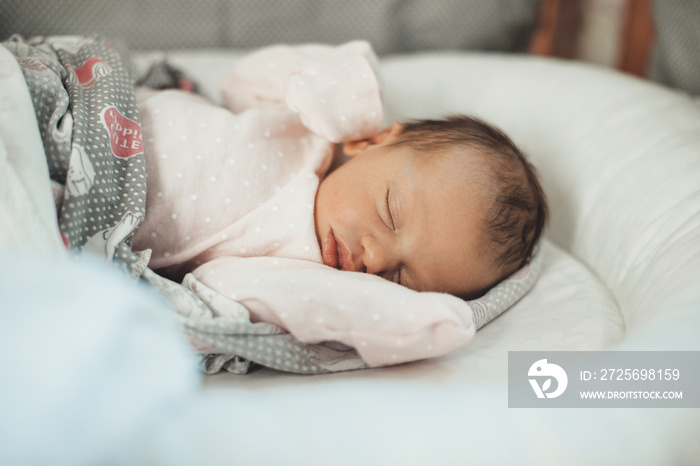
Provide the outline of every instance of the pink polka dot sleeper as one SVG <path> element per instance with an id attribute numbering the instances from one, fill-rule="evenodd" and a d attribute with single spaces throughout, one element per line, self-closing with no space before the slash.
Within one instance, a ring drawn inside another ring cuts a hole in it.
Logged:
<path id="1" fill-rule="evenodd" d="M 135 238 L 134 250 L 152 249 L 149 266 L 177 279 L 202 264 L 222 256 L 252 257 L 269 256 L 321 262 L 321 253 L 316 239 L 313 216 L 315 193 L 330 164 L 335 143 L 368 137 L 379 131 L 382 119 L 378 80 L 375 73 L 376 58 L 366 42 L 352 42 L 338 47 L 312 45 L 299 47 L 277 46 L 262 50 L 243 59 L 228 73 L 223 83 L 224 108 L 218 107 L 200 97 L 182 91 L 166 91 L 148 94 L 140 102 L 146 159 L 147 191 L 146 217 Z"/>
<path id="2" fill-rule="evenodd" d="M 290 332 L 302 342 L 339 341 L 355 348 L 370 366 L 393 364 L 445 354 L 468 342 L 475 332 L 471 310 L 465 301 L 442 293 L 419 293 L 371 274 L 336 270 L 323 264 L 314 226 L 314 202 L 319 183 L 329 169 L 336 143 L 370 137 L 379 132 L 383 117 L 374 54 L 366 42 L 352 42 L 339 47 L 313 46 L 268 48 L 243 59 L 228 74 L 223 83 L 224 109 L 196 96 L 179 90 L 140 94 L 147 177 L 146 216 L 135 237 L 134 250 L 152 249 L 149 266 L 178 280 L 189 271 L 190 287 L 202 285 L 213 292 L 217 303 L 234 300 L 248 309 L 252 322 L 266 321 Z M 213 307 L 214 315 L 228 315 L 227 306 Z"/>

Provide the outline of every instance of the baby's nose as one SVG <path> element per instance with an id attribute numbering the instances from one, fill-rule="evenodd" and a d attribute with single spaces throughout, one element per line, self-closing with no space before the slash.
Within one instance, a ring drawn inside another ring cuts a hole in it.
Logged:
<path id="1" fill-rule="evenodd" d="M 373 236 L 368 235 L 364 237 L 362 241 L 363 249 L 363 254 L 362 259 L 367 273 L 383 276 L 390 274 L 396 266 L 394 263 L 396 261 L 389 247 Z"/>

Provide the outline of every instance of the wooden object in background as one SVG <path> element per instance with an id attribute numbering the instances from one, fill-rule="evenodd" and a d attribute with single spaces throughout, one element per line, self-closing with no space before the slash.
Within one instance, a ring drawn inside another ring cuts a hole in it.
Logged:
<path id="1" fill-rule="evenodd" d="M 618 68 L 623 71 L 642 77 L 646 77 L 651 53 L 655 38 L 655 31 L 651 0 L 627 0 L 624 11 L 620 57 Z"/>
<path id="2" fill-rule="evenodd" d="M 540 12 L 539 23 L 530 43 L 529 52 L 535 55 L 551 56 L 565 58 L 576 58 L 578 38 L 581 25 L 581 0 L 543 0 Z"/>

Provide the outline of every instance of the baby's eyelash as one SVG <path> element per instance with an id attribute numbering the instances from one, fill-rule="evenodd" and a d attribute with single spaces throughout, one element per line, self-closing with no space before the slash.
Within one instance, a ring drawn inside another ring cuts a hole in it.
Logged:
<path id="1" fill-rule="evenodd" d="M 391 214 L 391 210 L 389 204 L 389 195 L 390 189 L 388 188 L 386 192 L 385 201 L 385 203 L 388 215 L 391 225 L 392 230 L 395 229 L 394 221 L 392 216 Z"/>

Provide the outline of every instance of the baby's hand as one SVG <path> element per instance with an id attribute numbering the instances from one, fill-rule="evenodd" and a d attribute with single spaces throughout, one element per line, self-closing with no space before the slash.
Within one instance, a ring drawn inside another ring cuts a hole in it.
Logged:
<path id="1" fill-rule="evenodd" d="M 353 54 L 304 67 L 288 77 L 286 97 L 288 106 L 299 114 L 304 125 L 312 131 L 335 143 L 368 138 L 378 133 L 382 122 L 382 108 L 377 78 L 371 66 L 365 57 L 359 54 Z"/>

